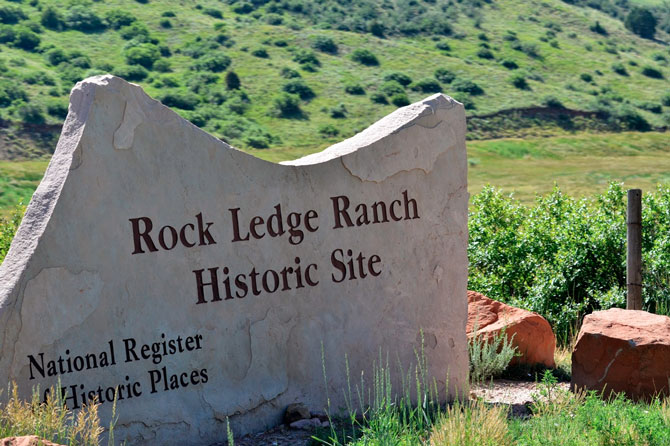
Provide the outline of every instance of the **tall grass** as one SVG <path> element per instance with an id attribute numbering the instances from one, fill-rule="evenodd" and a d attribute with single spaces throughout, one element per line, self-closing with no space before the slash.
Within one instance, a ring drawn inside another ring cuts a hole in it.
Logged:
<path id="1" fill-rule="evenodd" d="M 61 393 L 52 390 L 45 402 L 40 402 L 39 391 L 34 391 L 30 401 L 21 400 L 18 395 L 18 389 L 16 383 L 8 386 L 8 399 L 5 405 L 0 408 L 0 438 L 13 436 L 34 435 L 50 441 L 71 446 L 98 446 L 100 437 L 103 432 L 98 415 L 98 404 L 86 405 L 76 413 L 68 409 Z M 109 431 L 113 431 L 113 425 Z"/>

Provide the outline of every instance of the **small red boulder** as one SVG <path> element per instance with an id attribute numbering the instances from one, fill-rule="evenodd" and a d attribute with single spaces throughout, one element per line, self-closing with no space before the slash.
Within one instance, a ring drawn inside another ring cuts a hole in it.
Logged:
<path id="1" fill-rule="evenodd" d="M 585 317 L 572 356 L 572 389 L 582 389 L 604 391 L 606 397 L 612 392 L 623 392 L 632 400 L 648 400 L 658 394 L 669 395 L 670 365 L 670 318 L 636 310 L 611 309 L 606 311 L 595 312 Z"/>
<path id="2" fill-rule="evenodd" d="M 57 444 L 40 438 L 34 435 L 29 436 L 11 437 L 7 437 L 0 440 L 0 446 L 61 446 Z"/>
<path id="3" fill-rule="evenodd" d="M 468 291 L 468 316 L 466 332 L 469 338 L 473 338 L 476 326 L 478 333 L 488 338 L 492 338 L 504 328 L 508 338 L 514 336 L 512 342 L 522 356 L 514 358 L 512 363 L 520 363 L 533 365 L 540 364 L 550 368 L 555 367 L 554 356 L 556 340 L 550 325 L 543 317 L 535 313 L 508 305 L 491 299 L 477 292 Z"/>

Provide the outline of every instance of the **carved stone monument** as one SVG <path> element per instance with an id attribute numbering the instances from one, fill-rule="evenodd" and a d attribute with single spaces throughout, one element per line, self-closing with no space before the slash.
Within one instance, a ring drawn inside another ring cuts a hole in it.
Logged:
<path id="1" fill-rule="evenodd" d="M 96 400 L 101 404 L 102 421 L 107 424 L 114 395 L 118 390 L 116 438 L 134 444 L 206 444 L 224 439 L 227 417 L 237 434 L 264 428 L 279 422 L 285 406 L 299 400 L 316 409 L 325 408 L 327 390 L 334 408 L 342 406 L 342 389 L 346 386 L 345 354 L 354 377 L 370 367 L 381 351 L 406 367 L 416 362 L 415 352 L 424 345 L 429 374 L 455 398 L 466 386 L 468 365 L 465 328 L 467 313 L 467 169 L 463 105 L 439 94 L 395 111 L 363 132 L 320 153 L 280 165 L 263 161 L 233 148 L 201 130 L 145 94 L 140 87 L 108 75 L 81 81 L 72 91 L 69 111 L 58 146 L 0 270 L 0 384 L 15 380 L 24 396 L 39 385 L 42 398 L 59 382 L 71 409 Z"/>

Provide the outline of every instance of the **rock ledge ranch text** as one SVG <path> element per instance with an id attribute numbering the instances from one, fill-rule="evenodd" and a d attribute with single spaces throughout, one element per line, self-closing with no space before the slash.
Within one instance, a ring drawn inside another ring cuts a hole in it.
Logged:
<path id="1" fill-rule="evenodd" d="M 248 272 L 233 271 L 226 265 L 193 270 L 195 287 L 193 303 L 202 304 L 247 297 L 250 293 L 254 296 L 266 293 L 317 286 L 320 282 L 318 274 L 319 267 L 316 263 L 302 264 L 300 257 L 296 256 L 291 264 L 280 269 L 270 269 L 258 271 L 255 266 Z M 305 212 L 291 212 L 286 215 L 280 204 L 276 204 L 266 218 L 258 215 L 249 217 L 240 207 L 228 208 L 232 232 L 231 243 L 249 242 L 267 237 L 273 238 L 286 236 L 290 245 L 298 245 L 304 241 L 306 233 L 314 233 L 320 229 L 319 215 L 313 208 Z M 217 240 L 212 233 L 213 222 L 207 222 L 201 212 L 195 216 L 195 223 L 189 222 L 178 228 L 168 225 L 158 228 L 149 217 L 130 218 L 134 245 L 133 255 L 151 253 L 161 250 L 171 250 L 180 244 L 186 248 L 218 244 Z M 380 201 L 353 204 L 347 196 L 342 195 L 330 197 L 332 205 L 332 229 L 336 230 L 420 218 L 417 201 L 404 190 L 397 199 L 388 202 Z M 366 254 L 347 248 L 337 248 L 330 253 L 331 274 L 330 279 L 335 283 L 380 275 L 382 270 L 382 260 L 378 254 Z"/>

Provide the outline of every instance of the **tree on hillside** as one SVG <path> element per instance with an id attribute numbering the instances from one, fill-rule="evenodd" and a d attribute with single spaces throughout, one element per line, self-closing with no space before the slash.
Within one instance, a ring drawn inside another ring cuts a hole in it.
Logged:
<path id="1" fill-rule="evenodd" d="M 641 37 L 650 39 L 654 37 L 656 30 L 657 21 L 653 14 L 647 9 L 638 7 L 634 7 L 625 19 L 625 26 L 630 30 Z"/>

